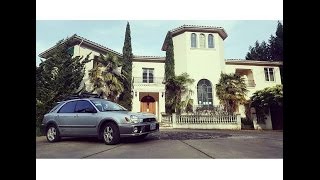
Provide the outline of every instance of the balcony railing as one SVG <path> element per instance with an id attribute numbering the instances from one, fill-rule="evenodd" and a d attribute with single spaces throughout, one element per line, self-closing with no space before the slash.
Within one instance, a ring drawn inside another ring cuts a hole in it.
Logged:
<path id="1" fill-rule="evenodd" d="M 145 79 L 147 78 L 137 77 L 133 77 L 133 83 L 136 84 L 136 83 L 143 84 L 163 84 L 164 82 L 164 77 L 157 77 L 149 78 Z"/>
<path id="2" fill-rule="evenodd" d="M 256 85 L 254 81 L 255 80 L 246 80 L 247 87 L 255 87 Z"/>

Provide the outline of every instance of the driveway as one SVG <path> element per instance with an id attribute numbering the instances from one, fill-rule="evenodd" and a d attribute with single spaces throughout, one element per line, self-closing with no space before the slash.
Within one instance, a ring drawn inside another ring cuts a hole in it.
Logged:
<path id="1" fill-rule="evenodd" d="M 161 129 L 158 133 L 150 134 L 143 140 L 139 140 L 131 138 L 122 139 L 120 143 L 116 145 L 106 145 L 101 141 L 99 141 L 95 138 L 63 138 L 62 141 L 55 143 L 48 143 L 44 136 L 36 138 L 36 158 L 89 158 L 93 159 L 98 158 L 112 158 L 116 159 L 127 158 L 132 158 L 141 159 L 148 158 L 159 159 L 163 158 L 178 159 L 190 159 L 209 158 L 218 159 L 257 158 L 283 158 L 283 132 L 279 131 L 266 131 L 244 130 L 239 131 L 225 130 L 185 130 Z"/>

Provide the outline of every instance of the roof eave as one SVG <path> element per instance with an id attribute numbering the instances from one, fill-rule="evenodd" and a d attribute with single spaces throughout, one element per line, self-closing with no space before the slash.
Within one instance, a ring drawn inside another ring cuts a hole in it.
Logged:
<path id="1" fill-rule="evenodd" d="M 57 44 L 43 52 L 39 54 L 39 57 L 42 58 L 47 58 L 51 51 L 57 47 L 58 46 L 64 43 L 68 40 L 74 40 L 74 41 L 79 43 L 82 42 L 83 44 L 95 49 L 96 49 L 102 52 L 111 52 L 119 56 L 120 57 L 122 57 L 122 54 L 117 52 L 113 50 L 102 46 L 98 44 L 86 39 L 82 37 L 78 36 L 76 34 L 68 38 L 62 43 L 58 45 Z"/>

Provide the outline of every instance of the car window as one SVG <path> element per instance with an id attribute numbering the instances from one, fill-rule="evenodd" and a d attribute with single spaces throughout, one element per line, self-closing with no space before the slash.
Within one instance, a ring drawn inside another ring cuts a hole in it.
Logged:
<path id="1" fill-rule="evenodd" d="M 79 100 L 79 102 L 78 100 L 75 108 L 75 112 L 80 113 L 85 113 L 85 109 L 90 108 L 90 109 L 94 108 L 93 109 L 95 108 L 90 104 L 91 103 L 85 100 Z"/>
<path id="2" fill-rule="evenodd" d="M 76 102 L 77 101 L 73 101 L 69 102 L 63 105 L 59 111 L 58 113 L 74 113 Z"/>
<path id="3" fill-rule="evenodd" d="M 61 106 L 59 105 L 63 104 L 61 102 L 57 102 L 56 104 L 55 102 L 55 105 L 50 112 L 50 113 L 54 111 L 59 107 Z"/>

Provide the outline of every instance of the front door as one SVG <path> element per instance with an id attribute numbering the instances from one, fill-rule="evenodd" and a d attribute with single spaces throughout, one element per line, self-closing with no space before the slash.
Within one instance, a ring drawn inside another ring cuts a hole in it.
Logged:
<path id="1" fill-rule="evenodd" d="M 148 95 L 149 96 L 144 96 L 141 100 L 140 111 L 143 112 L 147 112 L 151 113 L 156 114 L 156 110 L 155 103 L 156 103 L 153 97 Z"/>
<path id="2" fill-rule="evenodd" d="M 141 102 L 141 110 L 139 111 L 143 112 L 147 112 L 151 113 L 156 114 L 155 107 L 155 102 L 148 102 L 150 103 L 146 102 Z"/>

